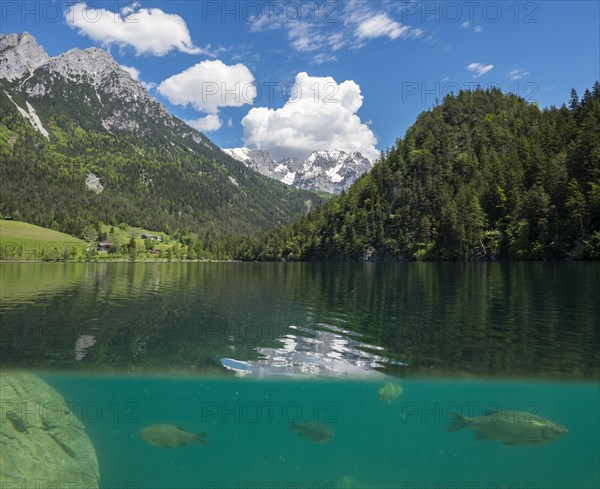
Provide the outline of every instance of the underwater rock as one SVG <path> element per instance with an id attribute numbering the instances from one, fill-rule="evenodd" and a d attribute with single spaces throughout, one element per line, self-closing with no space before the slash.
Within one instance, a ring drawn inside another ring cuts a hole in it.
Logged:
<path id="1" fill-rule="evenodd" d="M 99 488 L 99 468 L 95 450 L 80 421 L 72 412 L 61 395 L 34 374 L 20 373 L 1 373 L 0 379 L 0 481 L 3 487 L 83 487 L 87 489 Z"/>

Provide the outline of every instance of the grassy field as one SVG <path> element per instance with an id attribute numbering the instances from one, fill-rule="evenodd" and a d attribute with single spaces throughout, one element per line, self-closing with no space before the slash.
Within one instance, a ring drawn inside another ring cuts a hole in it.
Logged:
<path id="1" fill-rule="evenodd" d="M 77 251 L 81 253 L 88 249 L 89 243 L 69 235 L 20 221 L 14 221 L 0 220 L 0 240 L 1 258 L 8 259 L 24 259 L 57 258 L 61 257 L 66 253 Z"/>
<path id="2" fill-rule="evenodd" d="M 96 235 L 91 236 L 89 241 L 79 239 L 66 234 L 20 221 L 0 220 L 0 260 L 13 261 L 57 261 L 72 260 L 76 261 L 93 259 L 98 260 L 130 260 L 151 261 L 167 259 L 183 259 L 187 257 L 187 248 L 163 232 L 156 232 L 123 224 L 117 226 L 101 225 L 100 231 L 104 234 L 102 241 L 110 243 L 115 247 L 109 253 L 104 250 L 96 252 Z M 151 248 L 147 248 L 145 241 L 140 237 L 145 234 L 162 237 L 161 241 L 150 241 Z M 137 249 L 133 255 L 129 249 L 129 243 L 132 235 L 135 239 Z"/>

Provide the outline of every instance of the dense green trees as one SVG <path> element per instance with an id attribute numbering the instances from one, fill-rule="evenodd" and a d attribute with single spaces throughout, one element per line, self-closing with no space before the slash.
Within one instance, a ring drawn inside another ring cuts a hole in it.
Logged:
<path id="1" fill-rule="evenodd" d="M 101 223 L 115 225 L 124 222 L 130 225 L 169 233 L 195 233 L 196 248 L 220 251 L 207 256 L 232 257 L 235 238 L 244 235 L 250 235 L 291 221 L 307 211 L 307 202 L 315 206 L 321 199 L 314 194 L 294 189 L 255 173 L 221 152 L 215 146 L 189 140 L 175 134 L 171 136 L 172 141 L 145 138 L 131 133 L 112 134 L 100 128 L 90 111 L 71 114 L 63 107 L 54 111 L 46 99 L 37 101 L 37 108 L 50 135 L 49 141 L 35 130 L 18 112 L 6 94 L 0 90 L 0 214 L 84 238 Z M 87 189 L 85 182 L 89 172 L 98 176 L 105 190 L 99 195 Z"/>
<path id="2" fill-rule="evenodd" d="M 581 98 L 572 90 L 570 105 L 542 110 L 518 97 L 496 89 L 467 91 L 447 96 L 441 105 L 421 114 L 402 140 L 385 153 L 369 174 L 362 177 L 344 194 L 312 212 L 298 223 L 274 231 L 259 239 L 249 240 L 238 256 L 243 259 L 276 260 L 440 259 L 457 260 L 505 258 L 518 259 L 600 258 L 600 84 L 596 82 L 592 90 L 586 90 Z"/>

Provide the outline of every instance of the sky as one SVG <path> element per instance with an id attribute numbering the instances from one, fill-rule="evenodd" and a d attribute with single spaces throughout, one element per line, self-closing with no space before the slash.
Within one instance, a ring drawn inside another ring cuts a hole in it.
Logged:
<path id="1" fill-rule="evenodd" d="M 52 57 L 74 48 L 99 47 L 105 49 L 175 115 L 203 132 L 221 148 L 246 147 L 269 149 L 275 158 L 304 157 L 314 150 L 359 151 L 372 160 L 396 142 L 414 122 L 421 111 L 428 110 L 450 92 L 477 87 L 498 87 L 544 107 L 568 102 L 571 87 L 581 93 L 600 78 L 600 1 L 455 1 L 433 2 L 392 0 L 252 1 L 116 1 L 76 2 L 3 0 L 0 4 L 0 33 L 30 32 Z"/>

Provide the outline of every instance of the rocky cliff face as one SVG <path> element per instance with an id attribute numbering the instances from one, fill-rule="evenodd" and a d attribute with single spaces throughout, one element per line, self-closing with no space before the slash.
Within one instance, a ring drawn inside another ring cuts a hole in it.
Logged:
<path id="1" fill-rule="evenodd" d="M 206 137 L 169 113 L 164 106 L 151 96 L 143 85 L 131 77 L 130 73 L 117 63 L 108 52 L 97 48 L 73 49 L 55 57 L 49 57 L 29 33 L 0 35 L 0 79 L 5 81 L 3 89 L 24 117 L 28 118 L 34 127 L 43 133 L 43 113 L 39 123 L 34 118 L 48 106 L 52 112 L 58 111 L 73 116 L 85 128 L 99 126 L 108 132 L 128 132 L 160 142 L 172 142 L 182 137 L 213 150 L 218 150 Z M 28 109 L 27 104 L 33 105 L 36 109 Z"/>
<path id="2" fill-rule="evenodd" d="M 222 150 L 255 171 L 274 179 L 301 189 L 313 191 L 320 191 L 338 194 L 350 187 L 358 177 L 372 168 L 372 163 L 358 152 L 348 153 L 341 151 L 315 151 L 303 162 L 293 158 L 284 159 L 277 161 L 273 159 L 269 151 L 261 149 L 235 148 Z"/>
<path id="3" fill-rule="evenodd" d="M 20 79 L 25 75 L 32 72 L 36 68 L 50 59 L 46 52 L 37 43 L 34 37 L 27 32 L 19 34 L 12 34 L 0 35 L 0 79 L 5 79 L 9 81 Z"/>

